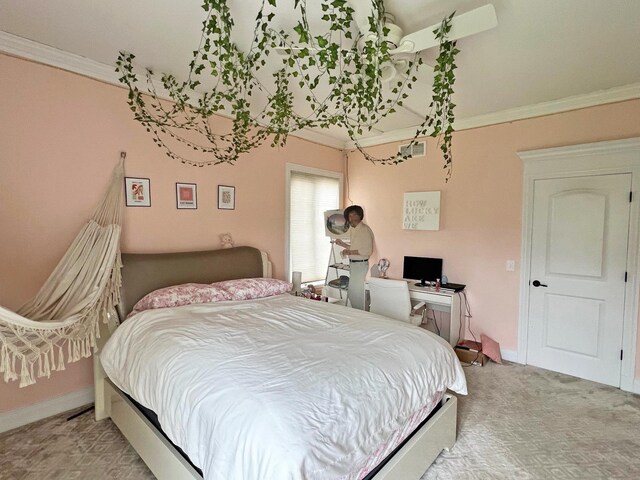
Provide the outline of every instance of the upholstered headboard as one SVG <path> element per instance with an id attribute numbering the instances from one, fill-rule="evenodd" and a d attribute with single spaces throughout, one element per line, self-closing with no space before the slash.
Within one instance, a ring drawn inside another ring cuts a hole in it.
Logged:
<path id="1" fill-rule="evenodd" d="M 160 288 L 187 283 L 210 283 L 224 280 L 244 278 L 271 277 L 271 265 L 265 253 L 253 247 L 234 247 L 236 248 L 203 251 L 153 254 L 139 254 L 133 253 L 123 254 L 121 301 L 117 308 L 120 319 L 124 319 L 138 301 L 147 294 Z"/>

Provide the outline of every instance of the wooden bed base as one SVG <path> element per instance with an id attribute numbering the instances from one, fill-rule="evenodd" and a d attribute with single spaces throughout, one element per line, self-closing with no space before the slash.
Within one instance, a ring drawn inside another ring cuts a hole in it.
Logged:
<path id="1" fill-rule="evenodd" d="M 100 363 L 99 356 L 94 355 L 95 414 L 96 421 L 111 418 L 158 480 L 202 480 L 201 476 L 165 437 L 123 393 L 108 379 Z M 373 478 L 373 480 L 418 480 L 443 450 L 452 448 L 456 439 L 457 417 L 457 397 L 446 394 L 439 409 L 396 453 Z M 271 265 L 264 252 L 261 252 L 263 277 L 271 277 Z M 105 325 L 101 333 L 100 345 L 104 344 L 112 333 Z"/>

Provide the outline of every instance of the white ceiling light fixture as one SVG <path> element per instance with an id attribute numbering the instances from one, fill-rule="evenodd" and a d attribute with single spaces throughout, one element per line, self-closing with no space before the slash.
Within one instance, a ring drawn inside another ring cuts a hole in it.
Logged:
<path id="1" fill-rule="evenodd" d="M 382 0 L 322 0 L 312 5 L 320 16 L 309 21 L 306 0 L 293 0 L 297 23 L 290 29 L 278 28 L 275 20 L 284 12 L 277 8 L 276 0 L 263 0 L 257 15 L 253 37 L 248 47 L 239 48 L 233 36 L 233 20 L 226 0 L 204 0 L 203 7 L 207 15 L 203 24 L 201 42 L 193 57 L 185 81 L 165 73 L 160 81 L 173 102 L 169 105 L 158 98 L 150 70 L 146 88 L 141 88 L 133 66 L 134 55 L 122 51 L 116 62 L 121 81 L 129 88 L 129 105 L 137 120 L 152 134 L 155 142 L 171 158 L 196 166 L 236 162 L 239 156 L 269 140 L 272 146 L 284 145 L 290 132 L 311 127 L 345 129 L 353 142 L 369 161 L 395 165 L 409 157 L 401 154 L 381 159 L 371 156 L 358 145 L 358 138 L 400 107 L 417 78 L 416 70 L 423 63 L 417 52 L 439 45 L 440 53 L 434 69 L 433 99 L 430 104 L 431 110 L 417 129 L 413 140 L 427 134 L 440 137 L 448 180 L 451 170 L 451 140 L 454 106 L 450 99 L 453 92 L 456 46 L 449 38 L 452 34 L 457 38 L 490 28 L 485 20 L 472 28 L 465 26 L 470 18 L 478 18 L 478 14 L 471 12 L 458 17 L 448 16 L 442 23 L 405 36 L 385 10 Z M 230 116 L 233 122 L 220 132 L 219 114 Z M 294 111 L 295 100 L 305 99 L 305 111 Z M 199 158 L 187 158 L 184 149 L 195 151 Z M 284 13 L 290 22 L 292 16 L 289 10 Z"/>

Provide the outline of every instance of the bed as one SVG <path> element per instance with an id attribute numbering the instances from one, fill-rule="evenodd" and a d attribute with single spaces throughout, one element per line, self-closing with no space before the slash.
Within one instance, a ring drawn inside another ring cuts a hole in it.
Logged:
<path id="1" fill-rule="evenodd" d="M 142 312 L 125 321 L 117 331 L 103 330 L 102 345 L 114 334 L 114 340 L 107 345 L 103 366 L 98 356 L 95 361 L 96 420 L 111 418 L 158 479 L 182 480 L 206 479 L 327 478 L 382 480 L 418 479 L 443 449 L 452 448 L 456 437 L 456 397 L 445 392 L 447 385 L 465 394 L 464 374 L 445 341 L 423 355 L 429 360 L 420 360 L 422 342 L 412 338 L 431 334 L 418 328 L 338 306 L 284 295 L 251 300 L 192 305 Z M 118 314 L 124 319 L 141 297 L 157 289 L 187 283 L 209 283 L 232 279 L 271 277 L 271 266 L 265 253 L 248 246 L 214 251 L 165 254 L 123 254 L 123 295 Z M 400 356 L 417 365 L 394 369 L 392 359 Z M 421 372 L 427 363 L 444 364 L 438 370 Z M 189 364 L 187 377 L 176 375 Z M 246 369 L 235 377 L 239 361 Z M 389 416 L 389 408 L 400 413 Z"/>

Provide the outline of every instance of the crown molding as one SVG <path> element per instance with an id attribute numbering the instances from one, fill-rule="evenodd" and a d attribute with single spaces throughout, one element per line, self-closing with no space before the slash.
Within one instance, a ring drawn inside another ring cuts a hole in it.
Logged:
<path id="1" fill-rule="evenodd" d="M 108 83 L 116 85 L 120 85 L 118 81 L 118 77 L 115 71 L 115 66 L 108 65 L 40 43 L 2 31 L 0 31 L 0 51 L 14 56 L 30 60 L 79 74 Z"/>
<path id="2" fill-rule="evenodd" d="M 477 116 L 461 120 L 459 124 L 454 125 L 457 130 L 463 130 L 519 120 L 538 117 L 606 104 L 640 98 L 640 82 L 623 86 L 565 98 L 506 110 L 494 113 Z"/>
<path id="3" fill-rule="evenodd" d="M 482 127 L 565 112 L 590 107 L 640 98 L 640 83 L 636 83 L 582 95 L 573 96 L 562 99 L 495 112 L 456 120 L 454 124 L 455 130 L 459 131 Z M 361 146 L 366 147 L 407 140 L 414 137 L 417 126 L 387 132 L 381 135 L 368 137 L 359 141 Z M 354 149 L 356 145 L 352 142 L 347 142 L 345 148 Z"/>
<path id="4" fill-rule="evenodd" d="M 109 65 L 24 38 L 0 30 L 0 52 L 64 70 L 78 74 L 116 86 L 120 88 L 125 88 L 118 80 L 119 76 L 116 72 L 114 65 Z M 301 130 L 289 135 L 319 144 L 341 150 L 344 149 L 344 140 L 334 138 L 319 132 L 308 130 Z M 156 91 L 159 97 L 165 99 L 170 99 L 168 92 L 155 82 Z M 219 114 L 230 119 L 230 115 Z"/>
<path id="5" fill-rule="evenodd" d="M 337 138 L 332 137 L 314 130 L 306 129 L 296 131 L 289 134 L 291 136 L 299 138 L 315 143 L 325 146 L 334 148 L 340 150 L 344 150 L 345 146 L 345 141 Z"/>
<path id="6" fill-rule="evenodd" d="M 517 152 L 518 155 L 525 164 L 541 161 L 552 160 L 565 159 L 569 157 L 581 157 L 599 155 L 604 153 L 613 154 L 631 152 L 640 152 L 640 137 L 627 138 L 629 139 L 605 141 L 586 144 L 574 145 L 535 150 Z"/>
<path id="7" fill-rule="evenodd" d="M 548 115 L 605 104 L 640 98 L 640 82 L 629 85 L 537 104 L 456 120 L 454 127 L 458 131 Z M 71 53 L 2 31 L 0 31 L 0 52 L 55 67 L 123 88 L 119 81 L 114 66 L 101 63 L 82 56 Z M 354 149 L 356 145 L 352 141 L 347 142 L 316 131 L 306 129 L 290 134 L 292 136 L 337 149 Z M 366 147 L 402 141 L 413 138 L 417 127 L 411 127 L 392 131 L 358 140 L 361 146 Z M 158 88 L 157 94 L 162 98 L 169 98 L 162 88 Z"/>

